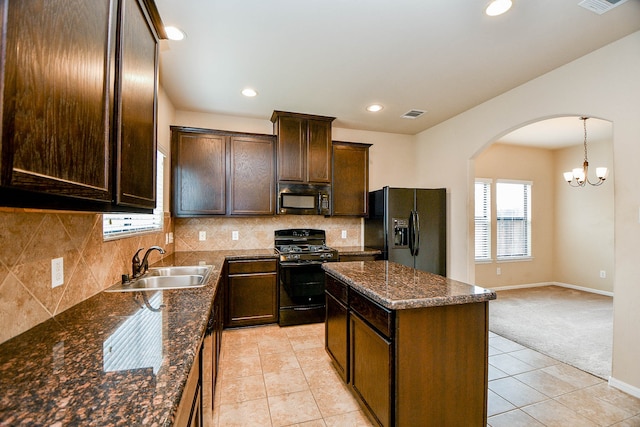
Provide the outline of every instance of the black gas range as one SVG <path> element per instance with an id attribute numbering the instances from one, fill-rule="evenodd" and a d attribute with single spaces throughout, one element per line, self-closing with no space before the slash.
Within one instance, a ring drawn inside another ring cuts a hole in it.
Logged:
<path id="1" fill-rule="evenodd" d="M 324 230 L 310 229 L 287 229 L 275 231 L 274 248 L 279 257 L 280 301 L 279 324 L 283 326 L 310 323 L 324 322 L 325 317 L 325 274 L 321 267 L 323 263 L 338 261 L 338 251 L 326 245 L 326 235 Z"/>

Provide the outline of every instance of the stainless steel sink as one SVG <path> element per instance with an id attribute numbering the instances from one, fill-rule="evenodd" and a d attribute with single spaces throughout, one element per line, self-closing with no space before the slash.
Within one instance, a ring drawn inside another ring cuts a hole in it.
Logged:
<path id="1" fill-rule="evenodd" d="M 210 269 L 210 266 L 173 266 L 169 267 L 164 267 L 150 268 L 148 271 L 147 276 L 174 276 L 195 275 L 199 275 L 203 276 L 207 275 Z"/>
<path id="2" fill-rule="evenodd" d="M 177 266 L 150 268 L 147 273 L 138 278 L 126 283 L 119 283 L 107 289 L 106 292 L 122 292 L 147 291 L 189 289 L 202 287 L 206 285 L 209 275 L 213 268 L 209 265 L 199 266 Z"/>

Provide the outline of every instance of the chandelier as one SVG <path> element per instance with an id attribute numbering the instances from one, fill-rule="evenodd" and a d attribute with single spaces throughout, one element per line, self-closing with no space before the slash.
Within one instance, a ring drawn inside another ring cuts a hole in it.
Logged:
<path id="1" fill-rule="evenodd" d="M 565 179 L 570 186 L 575 187 L 584 187 L 586 183 L 587 183 L 593 186 L 599 186 L 604 182 L 607 176 L 607 167 L 596 167 L 596 176 L 598 180 L 595 182 L 591 182 L 588 177 L 588 166 L 589 166 L 587 154 L 587 133 L 586 122 L 589 117 L 580 117 L 580 120 L 583 120 L 584 132 L 584 160 L 582 168 L 574 168 L 572 171 L 563 173 Z"/>

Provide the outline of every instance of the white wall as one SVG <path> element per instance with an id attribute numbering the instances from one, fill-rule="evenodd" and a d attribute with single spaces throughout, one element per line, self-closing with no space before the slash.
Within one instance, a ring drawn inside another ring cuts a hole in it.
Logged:
<path id="1" fill-rule="evenodd" d="M 612 293 L 614 284 L 614 195 L 615 169 L 613 163 L 613 153 L 611 141 L 604 141 L 596 143 L 588 143 L 588 155 L 590 163 L 590 176 L 595 178 L 595 166 L 605 166 L 609 168 L 609 176 L 603 185 L 596 187 L 572 188 L 560 178 L 562 173 L 576 167 L 580 167 L 584 156 L 584 150 L 582 145 L 559 150 L 555 152 L 556 199 L 555 206 L 556 229 L 554 246 L 555 252 L 553 271 L 553 281 L 571 285 L 589 288 L 606 293 Z M 605 271 L 606 278 L 600 278 L 600 271 Z"/>
<path id="2" fill-rule="evenodd" d="M 450 277 L 465 281 L 474 282 L 473 246 L 470 233 L 473 217 L 473 158 L 488 144 L 514 129 L 545 118 L 570 115 L 596 117 L 612 121 L 614 130 L 613 146 L 615 174 L 615 229 L 614 330 L 612 383 L 640 395 L 640 328 L 640 268 L 638 244 L 640 240 L 640 226 L 638 219 L 640 196 L 637 163 L 640 157 L 640 33 L 637 32 L 482 104 L 418 135 L 417 142 L 418 181 L 430 184 L 438 183 L 449 188 L 449 219 Z"/>
<path id="3" fill-rule="evenodd" d="M 170 209 L 171 171 L 170 167 L 171 163 L 170 152 L 171 154 L 170 141 L 170 124 L 174 121 L 176 112 L 174 107 L 161 85 L 158 90 L 158 95 L 157 134 L 157 139 L 158 149 L 166 156 L 164 164 L 164 211 L 169 213 Z"/>

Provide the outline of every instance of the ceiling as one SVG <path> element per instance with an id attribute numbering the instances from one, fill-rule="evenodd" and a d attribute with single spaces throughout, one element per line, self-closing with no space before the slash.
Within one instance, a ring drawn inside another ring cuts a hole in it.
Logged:
<path id="1" fill-rule="evenodd" d="M 164 24 L 178 26 L 187 33 L 184 41 L 161 41 L 160 82 L 176 109 L 268 120 L 274 109 L 336 117 L 336 127 L 413 135 L 543 74 L 640 29 L 640 0 L 630 0 L 601 15 L 579 6 L 579 0 L 515 0 L 512 9 L 501 17 L 487 17 L 483 11 L 489 0 L 448 0 L 444 1 L 406 0 L 268 0 L 155 0 Z M 428 111 L 418 119 L 402 119 L 402 115 L 412 109 Z M 240 92 L 245 86 L 254 88 L 259 96 L 247 99 Z M 365 108 L 372 103 L 381 103 L 385 109 L 370 114 Z M 578 143 L 582 140 L 581 122 L 573 117 L 578 123 Z"/>
<path id="2" fill-rule="evenodd" d="M 541 121 L 522 127 L 498 139 L 496 142 L 513 145 L 529 146 L 553 150 L 576 145 L 582 145 L 584 141 L 584 122 L 578 117 L 561 117 Z M 593 118 L 589 118 L 586 123 L 587 131 L 587 140 L 588 144 L 592 143 L 605 142 L 611 143 L 613 138 L 613 124 L 609 121 Z"/>

